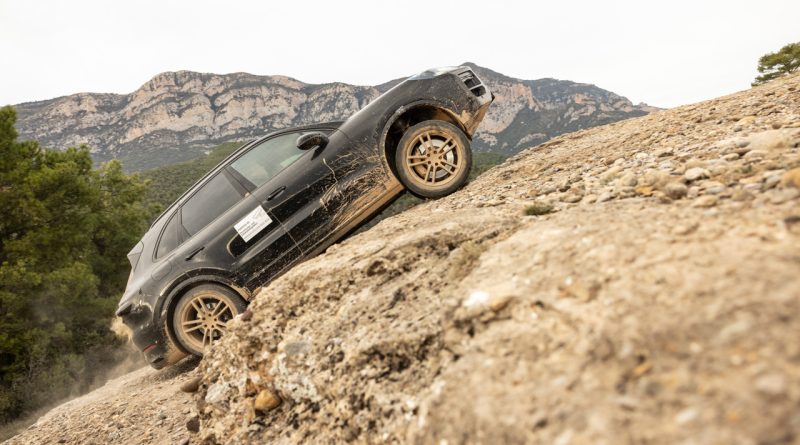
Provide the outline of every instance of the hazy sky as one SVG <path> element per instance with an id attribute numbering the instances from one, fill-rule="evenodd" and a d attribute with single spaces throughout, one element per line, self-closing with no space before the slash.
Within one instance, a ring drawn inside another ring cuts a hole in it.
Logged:
<path id="1" fill-rule="evenodd" d="M 637 101 L 667 107 L 703 100 L 747 88 L 755 76 L 758 56 L 800 39 L 800 0 L 718 1 L 500 1 L 437 1 L 433 0 L 367 1 L 169 1 L 0 0 L 0 105 L 45 99 L 78 92 L 130 93 L 160 71 L 185 70 L 220 73 L 243 71 L 255 74 L 284 74 L 311 83 L 338 81 L 359 84 L 375 84 L 433 67 L 471 61 L 511 76 L 526 79 L 549 77 L 592 83 Z"/>

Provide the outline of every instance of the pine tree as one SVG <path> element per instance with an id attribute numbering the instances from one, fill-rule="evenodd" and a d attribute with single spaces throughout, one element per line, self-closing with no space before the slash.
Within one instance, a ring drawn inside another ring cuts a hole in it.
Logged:
<path id="1" fill-rule="evenodd" d="M 781 48 L 778 52 L 765 54 L 759 59 L 758 70 L 761 75 L 757 76 L 752 86 L 760 85 L 788 73 L 792 73 L 800 69 L 800 42 L 788 44 Z"/>
<path id="2" fill-rule="evenodd" d="M 96 369 L 93 362 L 103 357 L 98 351 L 114 346 L 115 339 L 109 328 L 115 306 L 124 287 L 129 267 L 125 255 L 145 229 L 149 215 L 140 202 L 147 188 L 136 176 L 124 175 L 120 163 L 112 161 L 95 170 L 87 147 L 71 148 L 63 152 L 43 149 L 35 141 L 18 142 L 15 129 L 16 113 L 10 106 L 0 109 L 0 421 L 8 420 L 24 412 L 66 396 L 90 383 Z"/>

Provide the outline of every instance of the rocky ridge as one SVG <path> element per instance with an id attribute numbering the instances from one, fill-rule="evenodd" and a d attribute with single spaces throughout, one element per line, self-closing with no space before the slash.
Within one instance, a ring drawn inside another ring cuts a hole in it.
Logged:
<path id="1" fill-rule="evenodd" d="M 800 339 L 800 204 L 800 74 L 734 95 L 565 135 L 514 156 L 450 197 L 420 205 L 328 249 L 326 253 L 299 266 L 264 289 L 192 374 L 202 378 L 191 408 L 167 431 L 195 443 L 548 443 L 561 444 L 662 443 L 789 444 L 800 439 Z M 102 443 L 110 433 L 96 431 L 111 415 L 86 418 L 79 409 L 61 408 L 10 442 Z M 157 416 L 158 403 L 140 401 L 165 396 L 144 379 L 160 374 L 150 370 L 127 394 L 117 394 L 111 403 L 140 403 L 147 414 Z M 127 426 L 117 429 L 119 442 L 156 443 L 143 434 L 151 427 Z"/>
<path id="2" fill-rule="evenodd" d="M 90 146 L 96 160 L 122 159 L 128 169 L 140 170 L 191 158 L 221 142 L 251 139 L 273 129 L 346 118 L 398 82 L 374 86 L 358 86 L 339 83 L 312 85 L 284 76 L 259 76 L 243 73 L 221 75 L 180 71 L 159 74 L 132 93 L 127 95 L 82 93 L 44 101 L 18 104 L 18 130 L 21 138 L 38 140 L 45 146 L 59 149 L 84 144 Z M 625 98 L 592 85 L 549 79 L 531 81 L 511 78 L 471 64 L 498 96 L 476 137 L 475 148 L 510 154 L 563 133 L 645 114 L 654 109 L 646 106 L 635 106 Z"/>

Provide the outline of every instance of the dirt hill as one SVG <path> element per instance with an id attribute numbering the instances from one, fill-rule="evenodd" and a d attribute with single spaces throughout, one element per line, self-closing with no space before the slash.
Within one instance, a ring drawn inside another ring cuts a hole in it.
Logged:
<path id="1" fill-rule="evenodd" d="M 515 156 L 451 197 L 425 204 L 385 221 L 299 266 L 264 290 L 196 370 L 185 373 L 142 370 L 52 412 L 10 443 L 160 443 L 166 441 L 238 443 L 550 443 L 555 444 L 670 443 L 779 444 L 800 441 L 800 109 L 800 75 L 723 98 L 565 135 Z M 203 382 L 192 400 L 175 388 L 197 373 Z"/>

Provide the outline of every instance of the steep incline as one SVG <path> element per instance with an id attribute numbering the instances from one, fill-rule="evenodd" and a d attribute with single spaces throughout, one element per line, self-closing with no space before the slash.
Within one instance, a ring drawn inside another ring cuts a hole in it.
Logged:
<path id="1" fill-rule="evenodd" d="M 423 204 L 327 250 L 264 289 L 244 317 L 234 320 L 231 333 L 199 365 L 203 380 L 190 413 L 168 412 L 171 438 L 185 437 L 173 417 L 201 422 L 190 441 L 210 443 L 556 443 L 792 443 L 800 439 L 800 290 L 800 75 L 734 95 L 566 135 L 515 156 L 451 197 Z M 69 443 L 99 443 L 111 432 L 93 433 L 109 422 L 109 415 L 81 419 L 83 407 L 62 407 L 11 443 L 45 442 L 60 438 Z M 164 390 L 144 390 L 154 372 L 131 381 L 132 394 L 124 391 L 104 400 L 134 403 L 147 413 L 156 413 Z M 114 430 L 118 443 L 156 443 L 143 433 L 156 419 Z"/>
<path id="2" fill-rule="evenodd" d="M 693 437 L 697 443 L 778 442 L 800 439 L 797 405 L 800 400 L 800 188 L 800 76 L 725 98 L 567 135 L 519 155 L 452 197 L 417 207 L 335 247 L 267 287 L 253 304 L 251 320 L 237 322 L 232 334 L 201 364 L 205 382 L 198 402 L 202 438 L 209 441 L 315 443 L 334 441 L 421 443 L 579 443 L 642 441 L 674 443 Z M 282 397 L 284 404 L 266 413 L 255 409 L 272 392 Z M 557 212 L 544 216 L 523 216 L 545 209 L 550 204 Z"/>

